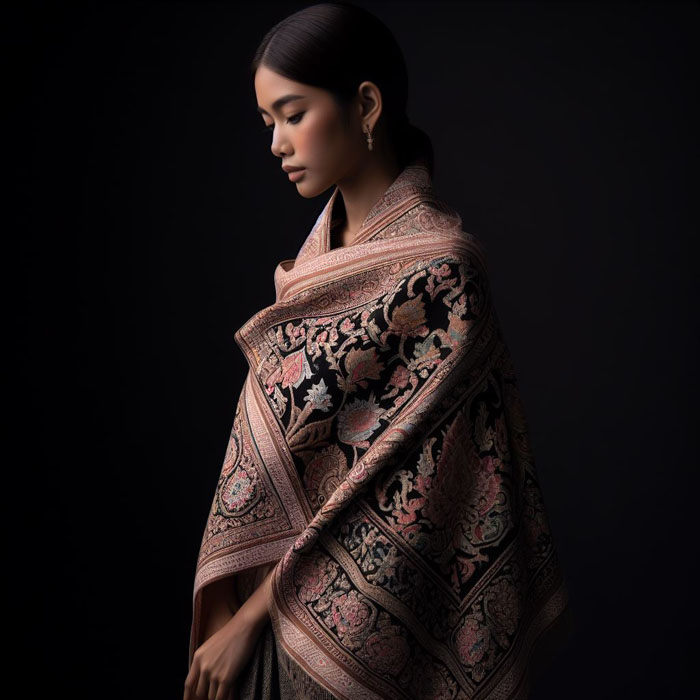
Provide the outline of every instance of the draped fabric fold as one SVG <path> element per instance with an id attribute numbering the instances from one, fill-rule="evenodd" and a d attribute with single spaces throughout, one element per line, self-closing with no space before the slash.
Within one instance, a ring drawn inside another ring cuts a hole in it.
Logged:
<path id="1" fill-rule="evenodd" d="M 528 697 L 534 676 L 571 632 L 567 589 L 543 501 L 514 369 L 493 303 L 484 248 L 476 237 L 463 231 L 461 216 L 435 195 L 427 165 L 416 160 L 405 167 L 369 213 L 351 246 L 331 249 L 330 227 L 343 197 L 336 187 L 295 259 L 281 261 L 274 272 L 276 301 L 249 319 L 234 335 L 249 365 L 200 548 L 195 575 L 189 663 L 202 640 L 202 591 L 210 582 L 230 576 L 242 603 L 273 567 L 270 618 L 280 662 L 290 672 L 299 697 L 447 699 Z"/>

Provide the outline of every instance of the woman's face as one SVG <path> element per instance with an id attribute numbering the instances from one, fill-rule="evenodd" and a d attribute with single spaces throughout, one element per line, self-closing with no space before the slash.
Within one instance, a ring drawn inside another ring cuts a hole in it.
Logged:
<path id="1" fill-rule="evenodd" d="M 293 181 L 302 197 L 311 198 L 320 194 L 355 170 L 363 153 L 364 138 L 358 111 L 351 110 L 350 126 L 345 126 L 340 109 L 330 92 L 288 79 L 261 65 L 255 75 L 255 87 L 258 109 L 272 136 L 271 151 L 281 159 L 280 166 L 304 167 L 300 178 Z M 294 99 L 284 99 L 290 96 L 299 96 Z"/>

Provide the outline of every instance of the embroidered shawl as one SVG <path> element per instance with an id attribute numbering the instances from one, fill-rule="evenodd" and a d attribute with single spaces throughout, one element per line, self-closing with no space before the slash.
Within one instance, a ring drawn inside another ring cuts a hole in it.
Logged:
<path id="1" fill-rule="evenodd" d="M 541 493 L 513 366 L 491 297 L 484 246 L 463 228 L 460 215 L 436 196 L 426 163 L 415 160 L 404 169 L 370 211 L 351 246 L 332 249 L 330 235 L 340 189 L 335 188 L 295 259 L 281 260 L 274 272 L 276 302 L 252 316 L 234 335 L 249 364 L 196 563 L 189 663 L 201 641 L 201 593 L 211 581 L 231 576 L 243 601 L 273 567 L 270 619 L 279 648 L 333 697 L 366 700 L 382 698 L 525 698 L 529 692 L 531 663 L 544 632 L 566 617 L 568 596 Z"/>

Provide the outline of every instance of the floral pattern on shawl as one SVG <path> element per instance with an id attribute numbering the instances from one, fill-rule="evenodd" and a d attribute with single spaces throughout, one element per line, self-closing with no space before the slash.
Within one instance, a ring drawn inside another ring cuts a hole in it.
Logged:
<path id="1" fill-rule="evenodd" d="M 415 271 L 398 279 L 395 287 L 375 300 L 348 313 L 291 320 L 270 329 L 269 335 L 275 339 L 273 353 L 266 364 L 268 373 L 260 378 L 283 427 L 286 439 L 314 506 L 322 504 L 338 484 L 340 475 L 348 471 L 390 423 L 397 412 L 425 383 L 449 353 L 465 341 L 469 326 L 477 316 L 482 293 L 475 282 L 476 272 L 464 263 L 443 257 L 420 265 Z M 332 480 L 319 480 L 319 474 L 327 472 L 327 462 L 332 462 Z"/>

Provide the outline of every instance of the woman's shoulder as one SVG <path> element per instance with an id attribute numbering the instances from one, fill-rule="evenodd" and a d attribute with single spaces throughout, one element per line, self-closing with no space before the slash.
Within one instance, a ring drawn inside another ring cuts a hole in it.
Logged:
<path id="1" fill-rule="evenodd" d="M 456 262 L 463 261 L 465 257 L 478 257 L 485 266 L 487 255 L 486 246 L 482 238 L 475 232 L 465 228 L 462 216 L 456 208 L 439 198 L 421 201 L 412 213 L 415 229 L 417 233 L 433 236 L 439 241 L 441 250 L 447 249 L 445 255 L 450 257 Z M 451 248 L 449 242 L 454 244 Z"/>

